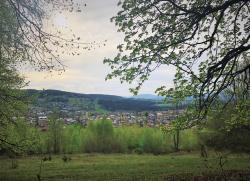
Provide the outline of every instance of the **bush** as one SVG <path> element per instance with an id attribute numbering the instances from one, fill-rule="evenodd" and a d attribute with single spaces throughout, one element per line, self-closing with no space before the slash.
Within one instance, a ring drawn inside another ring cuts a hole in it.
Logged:
<path id="1" fill-rule="evenodd" d="M 218 150 L 229 150 L 237 152 L 250 152 L 250 117 L 249 110 L 250 106 L 249 101 L 245 101 L 235 104 L 228 104 L 226 108 L 222 112 L 215 109 L 209 112 L 207 122 L 205 128 L 199 134 L 199 138 L 203 144 Z"/>
<path id="2" fill-rule="evenodd" d="M 203 143 L 209 147 L 213 148 L 217 150 L 230 150 L 236 152 L 250 152 L 250 141 L 249 143 L 250 137 L 250 127 L 248 128 L 241 128 L 233 129 L 227 132 L 228 131 L 218 131 L 214 130 L 212 131 L 210 130 L 202 131 L 199 136 Z"/>
<path id="3" fill-rule="evenodd" d="M 144 134 L 143 143 L 143 148 L 146 153 L 150 153 L 159 154 L 166 152 L 165 146 L 167 146 L 163 143 L 165 143 L 165 141 L 163 133 L 158 130 L 153 129 L 149 128 L 151 129 L 146 129 Z"/>

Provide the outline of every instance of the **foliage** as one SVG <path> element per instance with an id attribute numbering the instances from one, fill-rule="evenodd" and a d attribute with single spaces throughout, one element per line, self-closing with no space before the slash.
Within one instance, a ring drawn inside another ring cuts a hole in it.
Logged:
<path id="1" fill-rule="evenodd" d="M 114 132 L 113 128 L 112 123 L 113 122 L 105 120 L 101 120 L 96 122 L 91 122 L 88 126 L 87 140 L 86 138 L 85 141 L 85 148 L 86 152 L 94 152 L 111 153 L 112 151 L 113 142 L 114 136 Z"/>
<path id="2" fill-rule="evenodd" d="M 26 85 L 26 84 L 23 78 L 18 73 L 15 64 L 15 59 L 21 55 L 17 54 L 10 53 L 13 46 L 13 42 L 11 42 L 11 38 L 15 38 L 16 30 L 16 22 L 13 22 L 12 12 L 6 7 L 4 1 L 0 3 L 0 148 L 6 147 L 7 145 L 11 146 L 14 143 L 10 143 L 6 140 L 7 128 L 9 123 L 13 123 L 15 118 L 22 116 L 25 110 L 25 105 L 23 101 L 25 100 L 25 95 L 18 90 Z"/>
<path id="3" fill-rule="evenodd" d="M 82 126 L 75 124 L 77 125 L 72 125 L 64 127 L 63 132 L 63 139 L 61 145 L 62 143 L 62 149 L 63 153 L 75 153 L 84 152 L 84 138 L 86 135 L 86 131 Z"/>
<path id="4" fill-rule="evenodd" d="M 48 136 L 49 140 L 48 144 L 51 145 L 50 148 L 48 151 L 49 153 L 53 153 L 58 154 L 56 153 L 61 153 L 62 148 L 63 132 L 63 125 L 62 121 L 61 121 L 57 119 L 50 119 L 49 121 L 49 125 Z M 52 150 L 49 150 L 51 149 L 52 147 Z"/>
<path id="5" fill-rule="evenodd" d="M 110 66 L 113 71 L 106 77 L 109 79 L 116 77 L 120 78 L 121 82 L 129 82 L 138 81 L 138 86 L 130 90 L 136 94 L 144 83 L 149 78 L 151 73 L 163 65 L 174 66 L 176 70 L 173 89 L 163 86 L 156 90 L 161 96 L 169 96 L 181 100 L 191 95 L 199 99 L 198 105 L 200 110 L 207 110 L 218 96 L 226 89 L 239 82 L 244 85 L 244 90 L 248 91 L 250 65 L 249 64 L 250 37 L 249 30 L 249 23 L 250 19 L 249 12 L 249 1 L 243 0 L 227 0 L 214 1 L 186 0 L 188 1 L 179 0 L 175 1 L 171 0 L 140 0 L 136 1 L 124 0 L 118 3 L 121 9 L 116 16 L 111 19 L 118 27 L 118 31 L 125 33 L 124 43 L 117 46 L 119 52 L 115 58 L 111 59 L 105 59 L 104 62 Z"/>
<path id="6" fill-rule="evenodd" d="M 250 139 L 250 127 L 249 120 L 250 122 L 249 108 L 249 100 L 239 102 L 236 104 L 231 103 L 224 107 L 223 111 L 219 108 L 221 105 L 214 106 L 214 108 L 209 113 L 207 118 L 207 122 L 204 126 L 206 127 L 200 132 L 200 138 L 206 145 L 220 150 L 227 149 L 234 151 L 241 152 L 250 152 L 250 145 L 248 140 Z"/>
<path id="7" fill-rule="evenodd" d="M 2 0 L 0 4 L 0 126 L 0 147 L 6 147 L 6 143 L 10 148 L 16 145 L 10 142 L 7 142 L 8 133 L 7 126 L 16 122 L 12 119 L 23 116 L 25 112 L 24 108 L 25 108 L 27 101 L 27 96 L 23 95 L 20 89 L 27 85 L 22 76 L 20 76 L 18 69 L 30 65 L 36 70 L 43 71 L 64 70 L 64 66 L 60 60 L 59 54 L 66 53 L 73 55 L 80 54 L 76 51 L 81 47 L 80 37 L 72 36 L 72 38 L 68 39 L 62 37 L 62 33 L 53 26 L 54 34 L 44 26 L 45 22 L 48 24 L 51 13 L 55 10 L 80 12 L 81 8 L 82 8 L 81 3 L 74 3 L 73 1 L 61 0 L 41 0 Z M 87 44 L 82 48 L 86 48 Z"/>
<path id="8" fill-rule="evenodd" d="M 78 124 L 68 125 L 64 125 L 61 121 L 50 118 L 49 127 L 48 131 L 41 131 L 33 126 L 28 124 L 22 120 L 18 121 L 18 125 L 9 125 L 8 130 L 8 141 L 20 145 L 23 154 L 50 154 L 54 153 L 59 154 L 90 153 L 98 152 L 101 153 L 144 153 L 163 154 L 173 152 L 175 152 L 172 141 L 173 133 L 164 134 L 159 128 L 152 128 L 135 126 L 114 128 L 109 120 L 105 120 L 91 121 L 86 128 Z M 197 133 L 192 130 L 187 130 L 180 132 L 180 140 L 180 150 L 186 151 L 196 150 L 198 147 Z M 6 150 L 1 150 L 0 153 L 5 154 Z"/>
<path id="9" fill-rule="evenodd" d="M 169 153 L 177 151 L 199 151 L 201 145 L 206 145 L 209 149 L 224 150 L 228 150 L 240 152 L 249 152 L 250 150 L 249 140 L 250 136 L 249 126 L 247 125 L 235 126 L 228 130 L 227 122 L 228 118 L 233 117 L 228 106 L 228 112 L 224 110 L 224 115 L 214 110 L 213 114 L 210 112 L 207 120 L 202 128 L 196 127 L 197 128 L 173 127 L 170 126 L 168 130 L 164 129 L 134 126 L 114 128 L 111 122 L 107 120 L 90 121 L 90 122 L 86 128 L 79 124 L 65 125 L 59 120 L 51 120 L 49 124 L 49 130 L 45 132 L 38 129 L 33 126 L 28 124 L 23 120 L 18 120 L 15 125 L 13 124 L 8 125 L 8 131 L 6 141 L 19 146 L 14 149 L 14 155 L 21 152 L 28 154 L 45 154 L 58 153 L 63 154 L 86 153 L 84 152 L 92 153 L 96 152 L 103 153 L 152 153 L 156 155 L 161 154 Z M 1 154 L 13 155 L 13 153 L 9 152 L 8 146 L 6 143 L 0 151 Z M 177 136 L 177 130 L 178 132 L 178 140 L 176 140 Z"/>
<path id="10" fill-rule="evenodd" d="M 195 119 L 193 118 L 194 112 L 192 108 L 188 108 L 184 113 L 180 115 L 174 120 L 170 123 L 164 126 L 161 126 L 160 130 L 164 132 L 163 133 L 167 134 L 171 133 L 170 134 L 173 138 L 173 146 L 175 151 L 179 151 L 180 139 L 180 132 L 189 128 L 191 128 Z M 189 139 L 189 137 L 186 137 L 186 139 Z M 189 150 L 191 150 L 190 148 Z"/>
<path id="11" fill-rule="evenodd" d="M 13 71 L 6 67 L 7 71 L 3 71 L 3 66 L 0 65 L 0 118 L 0 148 L 6 146 L 6 144 L 10 146 L 14 144 L 15 143 L 8 142 L 6 138 L 6 136 L 8 133 L 8 124 L 14 124 L 16 120 L 23 116 L 27 109 L 26 104 L 26 95 L 24 94 L 20 91 L 17 89 L 23 84 L 23 80 L 15 73 L 10 73 Z"/>
<path id="12" fill-rule="evenodd" d="M 225 122 L 227 131 L 229 131 L 233 129 L 236 129 L 242 127 L 250 127 L 250 111 L 249 113 L 250 107 L 250 99 L 248 99 L 237 103 L 236 105 L 228 106 L 230 110 L 231 118 L 226 119 Z M 228 109 L 227 111 L 229 112 Z"/>
<path id="13" fill-rule="evenodd" d="M 6 134 L 5 136 L 5 140 L 8 144 L 2 144 L 1 147 L 1 152 L 6 153 L 10 156 L 13 154 L 25 153 L 32 154 L 36 154 L 41 152 L 41 149 L 39 148 L 40 144 L 40 134 L 41 134 L 37 129 L 30 126 L 27 122 L 22 119 L 17 119 L 14 124 L 8 124 L 5 130 Z M 9 144 L 10 142 L 12 145 Z"/>

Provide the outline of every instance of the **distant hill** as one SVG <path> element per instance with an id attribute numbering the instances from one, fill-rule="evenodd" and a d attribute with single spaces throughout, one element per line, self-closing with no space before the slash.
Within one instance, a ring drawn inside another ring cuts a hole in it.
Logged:
<path id="1" fill-rule="evenodd" d="M 160 101 L 164 100 L 164 97 L 151 94 L 138 94 L 140 95 L 133 96 L 130 98 L 137 99 L 143 99 L 152 100 L 156 100 Z"/>
<path id="2" fill-rule="evenodd" d="M 85 94 L 69 92 L 57 90 L 40 90 L 28 89 L 25 90 L 29 97 L 33 97 L 32 105 L 43 108 L 48 110 L 57 108 L 58 109 L 75 110 L 98 111 L 96 112 L 111 111 L 153 111 L 166 110 L 172 107 L 167 105 L 162 106 L 161 102 L 157 98 L 152 99 L 153 97 L 148 95 L 146 99 L 140 98 L 127 98 L 119 96 L 112 95 L 96 94 Z"/>

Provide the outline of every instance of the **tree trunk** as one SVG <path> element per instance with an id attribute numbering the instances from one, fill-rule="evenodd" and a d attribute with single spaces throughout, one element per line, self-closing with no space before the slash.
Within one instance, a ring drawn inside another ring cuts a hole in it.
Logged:
<path id="1" fill-rule="evenodd" d="M 174 144 L 174 148 L 176 152 L 179 151 L 179 137 L 180 131 L 181 130 L 177 129 L 175 134 L 173 135 L 174 137 L 173 136 Z"/>

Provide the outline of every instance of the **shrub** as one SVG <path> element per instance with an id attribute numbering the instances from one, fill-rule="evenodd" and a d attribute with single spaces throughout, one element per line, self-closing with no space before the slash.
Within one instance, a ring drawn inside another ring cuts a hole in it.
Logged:
<path id="1" fill-rule="evenodd" d="M 199 149 L 199 143 L 197 131 L 194 129 L 187 129 L 182 131 L 180 137 L 181 137 L 180 140 L 180 149 L 186 151 L 193 151 Z"/>
<path id="2" fill-rule="evenodd" d="M 199 133 L 199 137 L 202 143 L 208 146 L 218 150 L 229 150 L 239 152 L 250 152 L 250 116 L 249 109 L 250 107 L 249 100 L 245 101 L 240 101 L 236 104 L 229 103 L 226 108 L 222 112 L 215 109 L 210 111 L 208 115 L 207 123 L 204 130 Z"/>
<path id="3" fill-rule="evenodd" d="M 167 150 L 164 150 L 164 146 L 167 146 L 163 143 L 165 142 L 164 138 L 163 133 L 158 130 L 149 128 L 151 129 L 146 129 L 144 133 L 143 144 L 143 148 L 145 152 L 149 153 L 160 154 L 165 152 Z"/>

